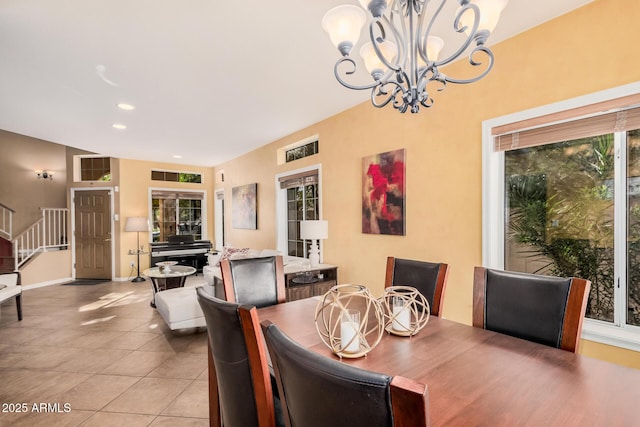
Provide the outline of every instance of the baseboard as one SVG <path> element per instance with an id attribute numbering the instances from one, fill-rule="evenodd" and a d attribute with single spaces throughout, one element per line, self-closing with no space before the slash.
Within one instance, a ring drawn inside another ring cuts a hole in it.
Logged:
<path id="1" fill-rule="evenodd" d="M 70 282 L 70 281 L 75 280 L 71 277 L 66 278 L 58 279 L 55 280 L 42 282 L 28 285 L 22 285 L 22 291 L 26 290 L 39 288 L 54 285 Z"/>

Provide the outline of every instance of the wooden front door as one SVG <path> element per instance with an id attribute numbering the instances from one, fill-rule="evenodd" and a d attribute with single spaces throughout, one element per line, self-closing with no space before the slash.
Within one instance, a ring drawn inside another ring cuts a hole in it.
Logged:
<path id="1" fill-rule="evenodd" d="M 75 215 L 75 262 L 77 279 L 111 279 L 111 233 L 110 190 L 97 191 L 76 191 L 74 199 Z"/>

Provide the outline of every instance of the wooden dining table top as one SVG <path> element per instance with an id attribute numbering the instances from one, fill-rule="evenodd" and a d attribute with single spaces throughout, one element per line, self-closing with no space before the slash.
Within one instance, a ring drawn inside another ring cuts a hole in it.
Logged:
<path id="1" fill-rule="evenodd" d="M 640 426 L 640 371 L 596 359 L 432 316 L 425 327 L 413 337 L 400 337 L 385 333 L 379 344 L 364 357 L 356 359 L 341 359 L 343 363 L 393 376 L 400 375 L 426 384 L 428 388 L 431 426 Z M 259 309 L 260 320 L 270 320 L 295 341 L 317 353 L 339 360 L 322 342 L 315 326 L 314 315 L 319 298 L 309 298 Z"/>

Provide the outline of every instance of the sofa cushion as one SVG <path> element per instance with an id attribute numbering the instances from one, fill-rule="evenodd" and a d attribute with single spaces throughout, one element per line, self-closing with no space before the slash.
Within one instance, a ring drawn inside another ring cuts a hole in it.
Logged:
<path id="1" fill-rule="evenodd" d="M 197 300 L 196 287 L 183 287 L 166 290 L 156 293 L 155 298 L 155 302 L 157 310 L 169 325 L 185 321 L 203 317 L 203 313 Z"/>
<path id="2" fill-rule="evenodd" d="M 7 273 L 5 274 L 0 274 L 0 302 L 1 302 L 11 297 L 21 294 L 22 287 L 18 285 L 18 273 Z"/>
<path id="3" fill-rule="evenodd" d="M 249 248 L 234 248 L 225 246 L 222 251 L 219 258 L 218 257 L 217 263 L 213 266 L 219 266 L 221 261 L 225 259 L 231 258 L 233 256 L 244 256 L 249 252 Z"/>
<path id="4" fill-rule="evenodd" d="M 215 253 L 208 253 L 207 256 L 207 262 L 209 266 L 215 266 L 219 265 L 220 258 L 222 254 L 222 252 L 219 252 Z"/>

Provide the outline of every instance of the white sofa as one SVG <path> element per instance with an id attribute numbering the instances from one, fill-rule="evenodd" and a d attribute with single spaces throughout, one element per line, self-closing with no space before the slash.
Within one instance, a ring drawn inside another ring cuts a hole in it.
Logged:
<path id="1" fill-rule="evenodd" d="M 19 273 L 5 273 L 0 275 L 0 303 L 10 298 L 15 297 L 18 316 L 18 320 L 21 321 L 22 319 L 21 298 L 22 288 L 20 285 L 20 277 Z"/>
<path id="2" fill-rule="evenodd" d="M 243 252 L 234 254 L 228 257 L 231 259 L 238 258 L 253 258 L 279 255 L 283 255 L 284 270 L 285 274 L 293 271 L 297 271 L 304 267 L 309 267 L 309 260 L 305 258 L 285 255 L 280 251 L 269 249 L 258 250 L 249 248 Z M 224 250 L 214 254 L 208 254 L 208 265 L 203 268 L 203 273 L 206 283 L 212 286 L 216 286 L 217 284 L 221 284 L 222 278 L 219 262 L 222 256 L 224 256 Z"/>
<path id="3" fill-rule="evenodd" d="M 184 287 L 171 289 L 156 293 L 155 298 L 156 309 L 171 330 L 207 326 L 197 298 L 196 286 L 213 286 L 212 293 L 219 298 L 224 298 L 224 291 L 220 288 L 222 284 L 222 278 L 219 263 L 220 258 L 225 254 L 230 258 L 248 258 L 272 256 L 282 254 L 277 251 L 269 249 L 262 250 L 244 249 L 229 256 L 232 250 L 224 250 L 216 254 L 209 254 L 208 259 L 209 265 L 203 267 L 204 283 L 191 280 Z M 308 266 L 308 260 L 303 258 L 284 256 L 285 270 L 293 268 L 299 269 L 302 265 Z"/>
<path id="4" fill-rule="evenodd" d="M 170 328 L 172 330 L 187 328 L 202 327 L 206 326 L 204 316 L 197 299 L 196 286 L 210 286 L 203 283 L 196 283 L 196 284 L 183 287 L 170 289 L 158 292 L 155 296 L 156 309 L 161 316 Z"/>

